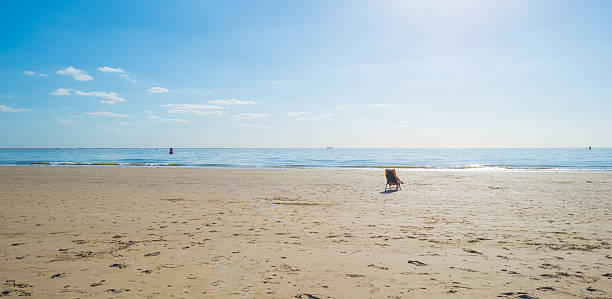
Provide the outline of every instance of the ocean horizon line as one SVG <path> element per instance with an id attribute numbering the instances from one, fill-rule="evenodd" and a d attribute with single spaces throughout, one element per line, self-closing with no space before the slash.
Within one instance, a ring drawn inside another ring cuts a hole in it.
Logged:
<path id="1" fill-rule="evenodd" d="M 472 168 L 549 169 L 612 169 L 612 148 L 596 148 L 592 150 L 585 148 L 417 148 L 228 148 L 175 148 L 170 152 L 168 147 L 158 148 L 52 148 L 4 149 L 0 150 L 0 164 L 19 165 L 92 166 L 168 166 L 190 167 L 271 168 L 283 167 L 322 168 L 352 168 L 389 166 L 411 168 Z"/>

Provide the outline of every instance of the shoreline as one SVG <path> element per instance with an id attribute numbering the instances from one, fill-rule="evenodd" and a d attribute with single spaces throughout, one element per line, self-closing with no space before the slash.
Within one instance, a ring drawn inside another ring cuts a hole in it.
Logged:
<path id="1" fill-rule="evenodd" d="M 406 166 L 376 166 L 372 167 L 364 166 L 328 167 L 293 167 L 289 166 L 269 167 L 256 167 L 258 166 L 246 167 L 200 166 L 172 165 L 147 166 L 143 165 L 119 165 L 119 163 L 110 163 L 88 164 L 81 165 L 77 164 L 59 165 L 36 163 L 32 163 L 28 165 L 0 164 L 0 167 L 26 167 L 61 168 L 104 168 L 127 169 L 198 169 L 221 170 L 230 170 L 234 169 L 241 170 L 290 170 L 294 169 L 305 170 L 330 170 L 347 171 L 358 170 L 375 171 L 387 168 L 393 169 L 397 169 L 408 172 L 412 171 L 417 172 L 434 172 L 438 171 L 443 172 L 451 172 L 455 171 L 460 172 L 542 172 L 546 173 L 553 172 L 578 172 L 576 173 L 591 172 L 612 173 L 612 169 L 573 168 L 527 168 L 493 167 L 469 167 L 447 168 L 422 167 Z"/>
<path id="2" fill-rule="evenodd" d="M 309 169 L 357 169 L 361 168 L 372 169 L 382 168 L 440 170 L 472 169 L 499 170 L 550 170 L 554 171 L 569 170 L 583 171 L 588 170 L 605 170 L 612 171 L 612 149 L 589 150 L 574 148 L 525 149 L 504 148 L 506 149 L 290 149 L 178 149 L 171 155 L 167 150 L 139 149 L 76 149 L 10 150 L 0 151 L 0 164 L 20 166 L 39 165 L 66 166 L 105 166 L 128 167 L 167 167 L 224 169 L 228 168 L 249 169 L 302 168 Z"/>

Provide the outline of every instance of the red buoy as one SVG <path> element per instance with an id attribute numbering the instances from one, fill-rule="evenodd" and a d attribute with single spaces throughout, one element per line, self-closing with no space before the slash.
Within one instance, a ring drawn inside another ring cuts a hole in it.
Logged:
<path id="1" fill-rule="evenodd" d="M 174 154 L 172 146 L 169 151 L 169 154 Z"/>

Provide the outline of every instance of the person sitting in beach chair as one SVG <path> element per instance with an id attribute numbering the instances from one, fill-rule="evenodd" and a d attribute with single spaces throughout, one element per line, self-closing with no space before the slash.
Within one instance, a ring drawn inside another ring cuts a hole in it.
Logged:
<path id="1" fill-rule="evenodd" d="M 396 189 L 397 190 L 401 190 L 401 186 L 400 185 L 404 183 L 398 178 L 396 174 L 395 169 L 385 169 L 385 174 L 387 181 L 386 185 L 385 186 L 385 191 L 387 191 L 387 187 L 391 188 L 391 186 L 395 185 Z"/>

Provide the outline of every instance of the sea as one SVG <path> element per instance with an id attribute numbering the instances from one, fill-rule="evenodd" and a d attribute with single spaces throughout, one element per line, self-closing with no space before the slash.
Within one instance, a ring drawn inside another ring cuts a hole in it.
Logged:
<path id="1" fill-rule="evenodd" d="M 452 149 L 346 148 L 174 148 L 174 154 L 169 154 L 169 148 L 49 148 L 41 149 L 5 148 L 0 150 L 0 165 L 12 165 L 41 167 L 112 167 L 215 168 L 255 168 L 259 169 L 282 168 L 332 169 L 400 168 L 419 170 L 529 170 L 537 171 L 580 170 L 612 171 L 612 148 L 456 148 Z"/>

